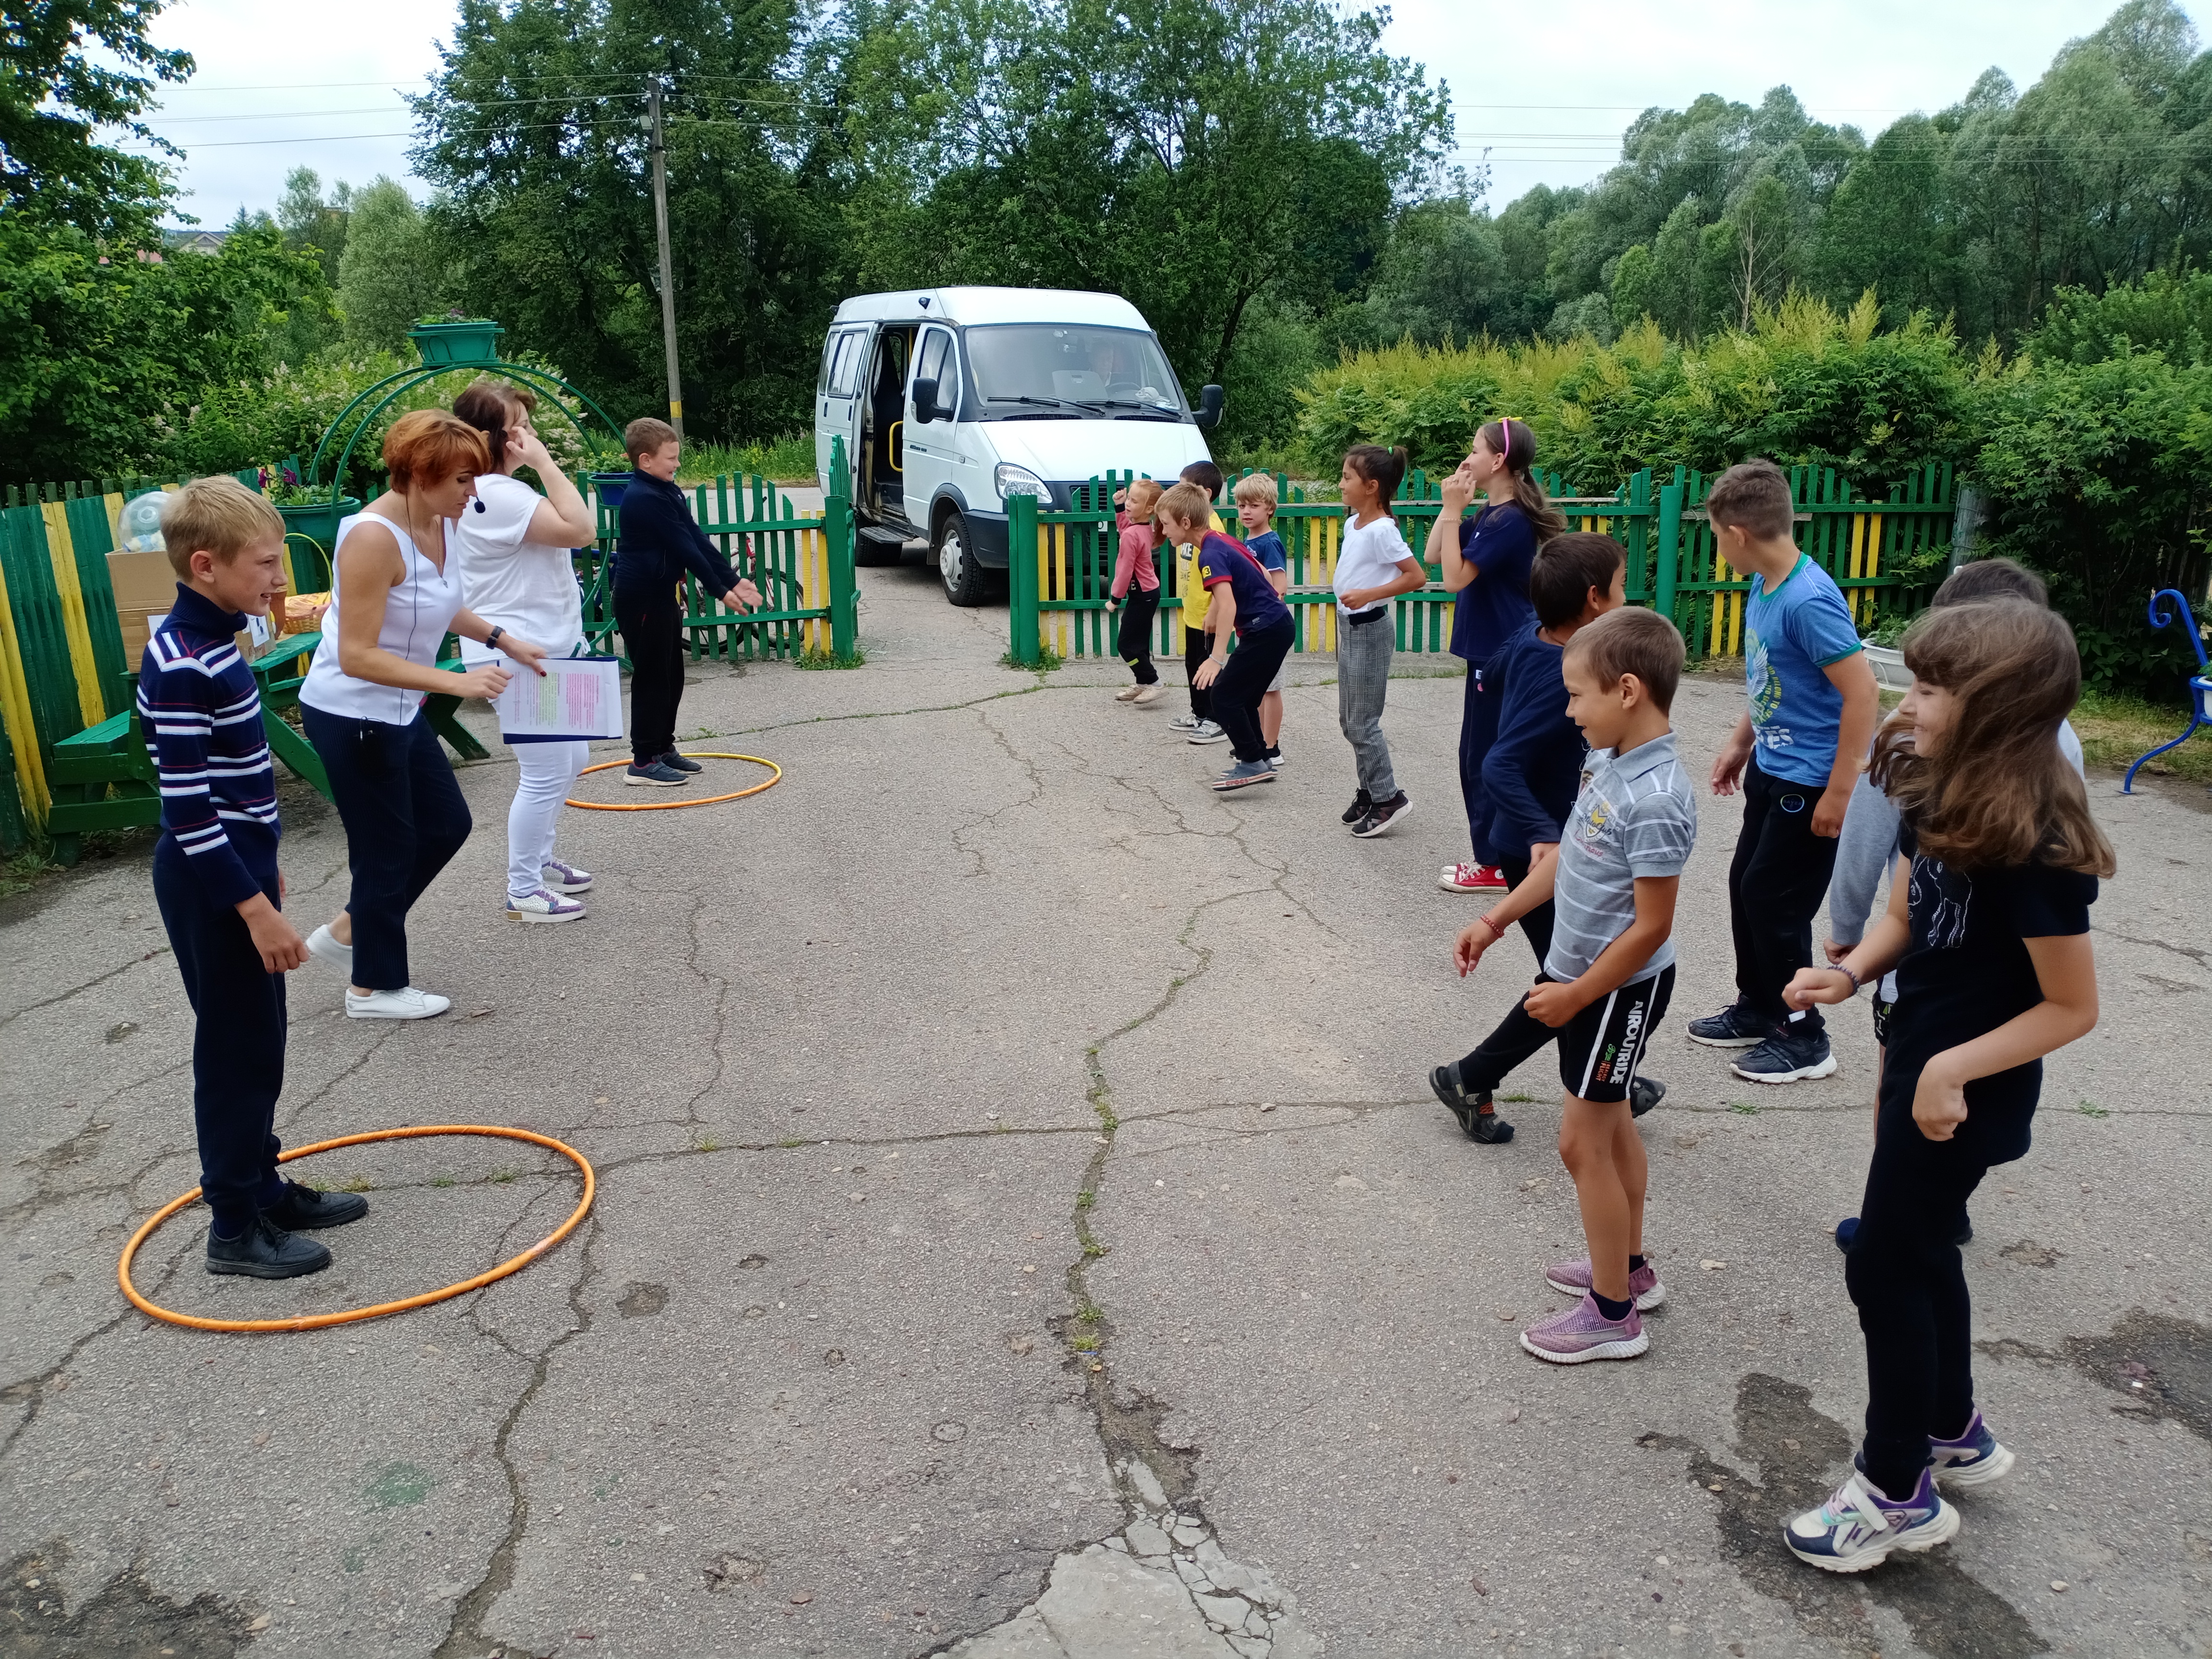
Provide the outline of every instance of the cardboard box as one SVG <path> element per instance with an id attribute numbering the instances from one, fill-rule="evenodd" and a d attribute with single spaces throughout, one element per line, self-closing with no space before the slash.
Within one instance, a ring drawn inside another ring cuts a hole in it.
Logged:
<path id="1" fill-rule="evenodd" d="M 135 611 L 143 615 L 150 611 L 165 612 L 173 605 L 178 580 L 165 552 L 115 552 L 106 555 L 109 580 L 118 612 Z"/>

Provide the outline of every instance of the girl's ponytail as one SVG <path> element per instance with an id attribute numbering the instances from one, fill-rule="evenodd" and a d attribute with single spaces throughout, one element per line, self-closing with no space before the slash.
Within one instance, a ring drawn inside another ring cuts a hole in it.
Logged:
<path id="1" fill-rule="evenodd" d="M 1537 447 L 1533 428 L 1520 418 L 1507 416 L 1480 428 L 1480 437 L 1494 455 L 1503 456 L 1515 486 L 1515 501 L 1533 528 L 1539 545 L 1565 531 L 1565 521 L 1532 472 Z"/>

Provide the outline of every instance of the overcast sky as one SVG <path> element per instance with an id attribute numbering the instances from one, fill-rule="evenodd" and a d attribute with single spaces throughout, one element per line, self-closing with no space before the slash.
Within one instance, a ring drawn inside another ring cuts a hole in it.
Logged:
<path id="1" fill-rule="evenodd" d="M 1399 0 L 1385 43 L 1450 85 L 1464 161 L 1490 157 L 1493 208 L 1535 185 L 1584 183 L 1618 158 L 1620 129 L 1651 104 L 1678 107 L 1705 90 L 1751 102 L 1776 83 L 1790 85 L 1814 117 L 1875 132 L 1898 115 L 1953 103 L 1993 63 L 2024 88 L 2039 77 L 2058 46 L 2094 29 L 2113 8 L 2101 0 L 1706 0 L 1693 9 L 1617 0 L 1549 0 L 1540 5 Z M 380 173 L 407 179 L 408 118 L 399 93 L 421 89 L 455 14 L 451 0 L 383 0 L 369 9 L 322 0 L 179 0 L 157 20 L 157 39 L 195 53 L 198 73 L 185 87 L 168 88 L 152 125 L 185 150 L 184 209 L 211 226 L 226 222 L 239 208 L 273 209 L 287 170 L 305 163 L 331 182 L 362 183 Z M 2202 27 L 2212 0 L 2183 0 Z"/>

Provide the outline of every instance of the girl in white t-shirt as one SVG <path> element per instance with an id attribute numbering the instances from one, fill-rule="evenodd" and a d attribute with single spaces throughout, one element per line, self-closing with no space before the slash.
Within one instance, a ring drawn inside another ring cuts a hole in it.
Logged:
<path id="1" fill-rule="evenodd" d="M 1410 811 L 1411 801 L 1395 780 L 1382 721 L 1394 648 L 1394 601 L 1398 595 L 1417 590 L 1428 581 L 1425 568 L 1410 550 L 1389 508 L 1408 465 L 1406 451 L 1363 444 L 1346 452 L 1340 482 L 1346 518 L 1334 569 L 1340 725 L 1354 753 L 1358 792 L 1342 818 L 1357 837 L 1372 838 L 1395 825 Z"/>
<path id="2" fill-rule="evenodd" d="M 580 599 L 570 550 L 595 539 L 594 515 L 575 487 L 550 457 L 532 423 L 536 397 L 525 387 L 480 380 L 456 398 L 453 414 L 486 434 L 493 465 L 477 478 L 477 495 L 447 531 L 463 583 L 464 604 L 489 623 L 545 645 L 549 656 L 574 656 L 583 646 Z M 554 845 L 560 809 L 588 757 L 588 744 L 580 739 L 514 743 L 520 778 L 508 817 L 509 855 L 505 914 L 525 923 L 580 920 L 586 907 L 574 896 L 591 889 L 591 874 L 555 857 Z M 463 661 L 471 666 L 493 654 L 486 647 L 463 641 Z M 525 465 L 534 471 L 547 492 L 543 497 L 514 475 Z"/>

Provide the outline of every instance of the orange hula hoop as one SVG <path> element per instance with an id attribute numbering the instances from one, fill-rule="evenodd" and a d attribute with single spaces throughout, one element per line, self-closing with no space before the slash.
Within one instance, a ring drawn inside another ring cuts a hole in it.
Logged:
<path id="1" fill-rule="evenodd" d="M 775 763 L 762 757 L 718 751 L 692 751 L 686 758 L 725 758 L 745 761 L 768 767 L 773 775 L 761 783 L 739 791 L 708 797 L 635 804 L 589 802 L 569 798 L 564 802 L 568 806 L 586 810 L 631 812 L 642 811 L 674 810 L 730 801 L 760 793 L 781 781 L 782 769 Z M 629 764 L 618 759 L 584 768 L 578 776 Z"/>
<path id="2" fill-rule="evenodd" d="M 131 1269 L 137 1252 L 165 1221 L 200 1197 L 198 1186 L 165 1206 L 136 1231 L 124 1249 L 118 1268 L 118 1283 L 125 1297 L 144 1314 L 173 1325 L 207 1331 L 255 1333 L 305 1331 L 360 1322 L 423 1307 L 480 1289 L 510 1275 L 553 1249 L 581 1223 L 595 1200 L 596 1176 L 591 1163 L 573 1147 L 555 1138 L 518 1128 L 477 1125 L 411 1126 L 331 1139 L 281 1153 L 279 1164 L 331 1150 L 385 1140 L 463 1134 L 524 1140 L 559 1152 L 571 1160 L 582 1173 L 583 1192 L 576 1208 L 551 1234 L 499 1266 L 465 1281 L 410 1297 L 337 1312 L 275 1320 L 222 1320 L 180 1313 L 158 1306 L 139 1293 L 132 1282 Z"/>

